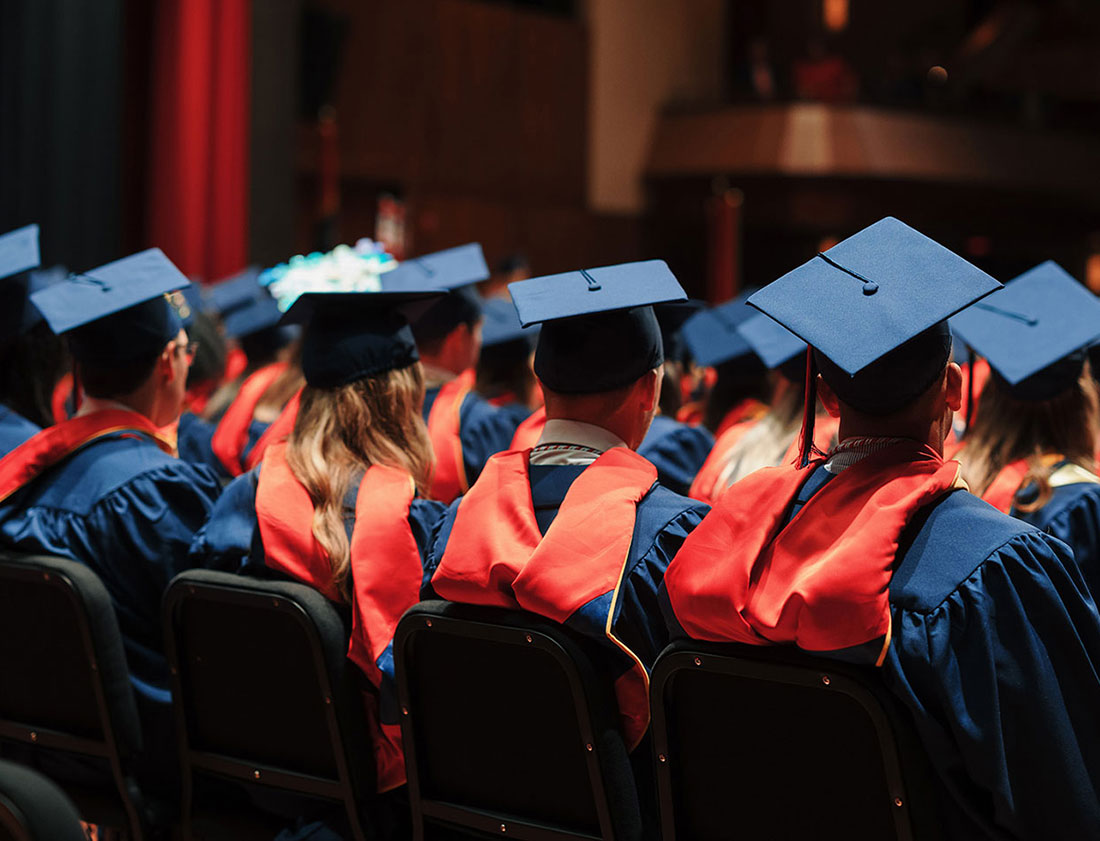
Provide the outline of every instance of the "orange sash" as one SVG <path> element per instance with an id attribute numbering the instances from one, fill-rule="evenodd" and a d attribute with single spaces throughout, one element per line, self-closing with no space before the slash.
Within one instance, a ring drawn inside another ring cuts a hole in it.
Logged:
<path id="1" fill-rule="evenodd" d="M 475 384 L 476 376 L 474 369 L 467 369 L 454 379 L 442 385 L 429 413 L 427 425 L 436 460 L 432 486 L 432 498 L 448 504 L 468 490 L 469 486 L 465 470 L 460 433 L 460 412 L 464 400 Z"/>
<path id="2" fill-rule="evenodd" d="M 233 348 L 227 351 L 225 372 L 222 379 L 222 383 L 231 383 L 236 381 L 239 377 L 243 375 L 248 366 L 248 362 L 246 354 L 239 348 Z"/>
<path id="3" fill-rule="evenodd" d="M 245 466 L 249 471 L 262 461 L 265 452 L 269 446 L 286 440 L 294 429 L 301 399 L 301 388 L 290 400 L 276 419 L 264 432 L 250 451 L 246 459 Z"/>
<path id="4" fill-rule="evenodd" d="M 117 409 L 109 409 L 63 421 L 36 434 L 0 460 L 0 502 L 32 481 L 48 469 L 83 447 L 105 436 L 115 433 L 137 433 L 148 437 L 167 454 L 174 455 L 174 449 L 147 417 L 136 412 Z"/>
<path id="5" fill-rule="evenodd" d="M 1021 459 L 1004 467 L 993 480 L 982 495 L 984 500 L 1002 512 L 1008 514 L 1012 508 L 1016 494 L 1020 489 L 1029 468 L 1027 459 Z"/>
<path id="6" fill-rule="evenodd" d="M 518 425 L 511 443 L 511 450 L 525 450 L 534 447 L 540 439 L 546 423 L 546 411 L 545 406 L 540 406 L 527 418 Z"/>
<path id="7" fill-rule="evenodd" d="M 289 363 L 277 362 L 263 367 L 252 374 L 242 384 L 237 395 L 225 411 L 211 438 L 211 450 L 231 476 L 239 476 L 243 471 L 242 455 L 247 445 L 249 427 L 254 417 L 256 408 L 265 393 L 278 377 L 286 371 Z"/>
<path id="8" fill-rule="evenodd" d="M 615 688 L 625 737 L 631 749 L 639 743 L 648 726 L 648 676 L 640 659 L 615 636 L 612 627 L 621 581 L 630 552 L 638 504 L 657 480 L 656 468 L 642 456 L 621 446 L 606 451 L 574 480 L 545 536 L 540 534 L 532 502 L 528 472 L 529 451 L 509 451 L 491 456 L 475 485 L 461 500 L 445 551 L 431 582 L 438 595 L 450 601 L 524 609 L 563 624 L 585 606 L 602 610 L 598 618 L 604 637 L 631 659 L 632 667 L 616 681 Z M 613 597 L 601 607 L 590 603 L 610 592 Z"/>
<path id="9" fill-rule="evenodd" d="M 712 505 L 728 489 L 724 486 L 719 487 L 719 478 L 727 463 L 730 452 L 750 429 L 757 423 L 758 418 L 751 418 L 727 427 L 717 438 L 713 447 L 692 483 L 688 496 Z"/>
<path id="10" fill-rule="evenodd" d="M 69 419 L 70 399 L 75 397 L 73 409 L 74 413 L 79 408 L 80 394 L 74 394 L 75 382 L 73 374 L 69 372 L 62 375 L 54 387 L 51 398 L 51 410 L 54 422 L 59 423 Z"/>
<path id="11" fill-rule="evenodd" d="M 761 418 L 769 411 L 768 405 L 754 398 L 749 397 L 740 402 L 727 412 L 717 429 L 715 434 L 716 440 L 730 427 Z"/>
<path id="12" fill-rule="evenodd" d="M 821 460 L 802 471 L 788 464 L 755 472 L 732 487 L 686 540 L 666 572 L 664 582 L 672 609 L 685 632 L 695 639 L 756 644 L 794 644 L 807 651 L 834 652 L 864 647 L 867 659 L 880 666 L 889 647 L 891 628 L 889 588 L 901 535 L 916 512 L 960 486 L 958 462 L 945 462 L 935 451 L 917 441 L 904 441 L 865 458 L 826 483 L 786 526 L 783 521 L 799 489 Z"/>
<path id="13" fill-rule="evenodd" d="M 678 422 L 691 426 L 697 426 L 703 423 L 704 415 L 704 403 L 701 401 L 692 401 L 684 403 L 677 411 L 675 418 Z"/>
<path id="14" fill-rule="evenodd" d="M 408 472 L 384 465 L 373 465 L 365 472 L 358 491 L 351 542 L 352 629 L 347 656 L 377 689 L 384 682 L 378 662 L 391 644 L 398 621 L 405 610 L 418 601 L 424 566 L 408 519 L 415 486 Z M 314 507 L 308 492 L 294 476 L 286 460 L 285 443 L 273 443 L 263 461 L 257 489 L 256 510 L 267 565 L 311 585 L 333 601 L 344 601 L 331 585 L 331 564 L 312 534 Z M 383 724 L 372 695 L 367 712 L 376 728 L 374 745 L 379 791 L 386 791 L 405 783 L 404 759 L 399 724 Z"/>

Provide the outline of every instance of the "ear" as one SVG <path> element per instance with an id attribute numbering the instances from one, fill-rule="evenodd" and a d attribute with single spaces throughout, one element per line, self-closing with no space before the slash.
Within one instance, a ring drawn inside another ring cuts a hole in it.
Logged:
<path id="1" fill-rule="evenodd" d="M 832 389 L 820 375 L 817 375 L 816 382 L 817 395 L 828 414 L 832 417 L 839 418 L 840 412 L 839 401 Z"/>
<path id="2" fill-rule="evenodd" d="M 962 405 L 963 393 L 963 383 L 961 367 L 957 363 L 951 362 L 947 365 L 944 387 L 945 403 L 954 412 L 960 412 Z"/>
<path id="3" fill-rule="evenodd" d="M 159 358 L 155 369 L 158 376 L 164 384 L 173 382 L 177 377 L 176 366 L 174 365 L 175 345 L 171 344 L 166 347 L 162 352 Z"/>

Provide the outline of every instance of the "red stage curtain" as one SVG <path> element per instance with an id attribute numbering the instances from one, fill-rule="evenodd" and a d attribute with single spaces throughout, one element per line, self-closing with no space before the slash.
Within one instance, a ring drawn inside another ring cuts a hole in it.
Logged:
<path id="1" fill-rule="evenodd" d="M 148 234 L 150 244 L 158 246 L 187 274 L 215 280 L 243 268 L 248 262 L 248 221 L 251 31 L 251 0 L 157 0 L 154 29 Z"/>

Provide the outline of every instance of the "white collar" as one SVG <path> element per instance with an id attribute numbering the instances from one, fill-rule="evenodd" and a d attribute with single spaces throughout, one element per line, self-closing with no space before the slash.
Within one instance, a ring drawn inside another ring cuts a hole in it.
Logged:
<path id="1" fill-rule="evenodd" d="M 627 447 L 626 443 L 610 431 L 597 425 L 567 419 L 548 419 L 538 443 L 531 453 L 530 463 L 534 465 L 582 465 L 594 462 L 603 452 L 614 447 Z"/>

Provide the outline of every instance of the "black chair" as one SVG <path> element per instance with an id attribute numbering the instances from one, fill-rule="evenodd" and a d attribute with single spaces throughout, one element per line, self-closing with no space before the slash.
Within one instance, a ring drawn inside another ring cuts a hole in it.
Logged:
<path id="1" fill-rule="evenodd" d="M 46 777 L 29 768 L 12 762 L 0 761 L 0 841 L 87 841 L 76 808 L 64 793 Z"/>
<path id="2" fill-rule="evenodd" d="M 103 583 L 90 569 L 76 562 L 52 557 L 0 554 L 0 711 L 0 738 L 5 753 L 48 774 L 75 801 L 86 821 L 109 827 L 124 828 L 138 841 L 150 831 L 147 805 L 134 775 L 134 765 L 142 746 L 141 728 L 115 612 Z"/>
<path id="3" fill-rule="evenodd" d="M 340 805 L 354 839 L 365 839 L 375 790 L 374 758 L 365 723 L 363 686 L 357 670 L 346 658 L 348 644 L 344 626 L 333 605 L 317 591 L 303 584 L 252 579 L 220 572 L 192 571 L 176 576 L 166 593 L 163 608 L 167 657 L 172 669 L 179 749 L 183 771 L 182 824 L 185 838 L 192 838 L 197 828 L 202 837 L 269 837 L 301 805 Z M 225 801 L 226 789 L 250 794 L 243 802 Z M 266 800 L 271 808 L 252 809 L 249 804 Z"/>
<path id="4" fill-rule="evenodd" d="M 588 648 L 591 643 L 548 620 L 522 612 L 434 601 L 421 603 L 407 610 L 395 634 L 395 662 L 415 839 L 460 835 L 516 837 L 528 841 L 564 841 L 568 839 L 636 839 L 643 836 L 637 794 L 611 688 L 594 664 Z"/>
<path id="5" fill-rule="evenodd" d="M 937 821 L 929 767 L 907 714 L 886 690 L 874 670 L 809 655 L 792 648 L 722 645 L 685 641 L 668 646 L 654 666 L 651 683 L 652 726 L 660 804 L 663 841 L 705 841 L 737 837 L 769 839 L 834 839 L 879 841 L 935 838 Z"/>

